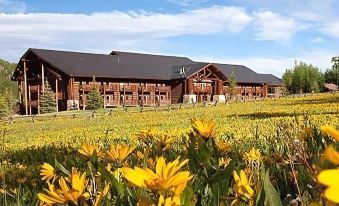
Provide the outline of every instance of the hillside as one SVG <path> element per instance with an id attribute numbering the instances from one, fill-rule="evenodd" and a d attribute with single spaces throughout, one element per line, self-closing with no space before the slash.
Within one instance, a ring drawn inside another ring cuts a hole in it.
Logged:
<path id="1" fill-rule="evenodd" d="M 12 74 L 16 67 L 16 64 L 11 63 L 4 60 L 0 58 L 0 83 L 1 81 L 0 88 L 0 94 L 2 94 L 6 91 L 6 87 L 8 91 L 13 92 L 13 94 L 16 94 L 17 92 L 17 83 L 10 80 Z"/>

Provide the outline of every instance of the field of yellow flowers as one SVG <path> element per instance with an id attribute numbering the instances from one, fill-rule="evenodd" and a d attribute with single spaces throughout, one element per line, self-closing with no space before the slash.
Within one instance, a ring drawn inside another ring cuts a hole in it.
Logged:
<path id="1" fill-rule="evenodd" d="M 107 111 L 100 111 L 94 116 L 89 113 L 81 112 L 71 116 L 67 113 L 54 116 L 40 116 L 32 118 L 17 118 L 12 121 L 2 121 L 0 128 L 1 135 L 0 184 L 0 205 L 167 205 L 324 205 L 339 203 L 339 172 L 336 168 L 339 164 L 339 94 L 318 94 L 312 96 L 293 98 L 284 98 L 252 102 L 235 103 L 204 107 L 200 104 L 196 107 L 174 107 L 156 111 L 123 110 L 115 109 L 108 115 Z"/>

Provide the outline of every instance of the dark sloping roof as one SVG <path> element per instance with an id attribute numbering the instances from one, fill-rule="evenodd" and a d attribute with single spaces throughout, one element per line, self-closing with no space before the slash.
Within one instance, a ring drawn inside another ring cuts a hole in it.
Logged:
<path id="1" fill-rule="evenodd" d="M 261 81 L 261 82 L 266 83 L 268 83 L 274 85 L 281 85 L 282 83 L 282 79 L 279 78 L 271 74 L 258 74 Z"/>
<path id="2" fill-rule="evenodd" d="M 230 77 L 231 73 L 234 72 L 237 82 L 246 83 L 263 83 L 259 77 L 257 73 L 245 66 L 241 65 L 236 65 L 224 64 L 214 63 L 214 65 L 222 71 L 225 75 L 225 76 Z"/>
<path id="3" fill-rule="evenodd" d="M 74 76 L 90 77 L 94 75 L 97 77 L 113 77 L 118 78 L 141 79 L 171 79 L 171 70 L 173 65 L 177 65 L 193 63 L 193 61 L 185 57 L 164 56 L 132 53 L 122 52 L 117 52 L 113 55 L 96 54 L 72 52 L 50 50 L 34 49 L 29 49 L 41 58 L 65 73 Z"/>
<path id="4" fill-rule="evenodd" d="M 186 57 L 167 56 L 114 51 L 108 55 L 104 54 L 98 54 L 62 51 L 39 49 L 31 48 L 24 54 L 23 59 L 27 54 L 32 53 L 39 57 L 42 60 L 64 73 L 71 76 L 88 77 L 97 76 L 95 77 L 100 77 L 128 79 L 144 79 L 165 80 L 186 78 L 208 65 L 211 65 L 221 72 L 227 79 L 233 71 L 234 72 L 238 83 L 261 83 L 281 84 L 281 80 L 278 78 L 270 74 L 259 74 L 245 66 L 241 65 L 236 65 L 200 62 L 195 62 Z"/>

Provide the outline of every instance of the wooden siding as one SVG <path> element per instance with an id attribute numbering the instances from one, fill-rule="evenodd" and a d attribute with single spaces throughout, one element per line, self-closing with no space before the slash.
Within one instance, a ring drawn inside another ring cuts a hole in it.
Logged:
<path id="1" fill-rule="evenodd" d="M 183 84 L 184 84 L 183 80 L 176 80 L 178 81 L 174 81 L 172 85 L 171 94 L 171 103 L 174 104 L 178 103 L 182 103 L 183 99 Z"/>

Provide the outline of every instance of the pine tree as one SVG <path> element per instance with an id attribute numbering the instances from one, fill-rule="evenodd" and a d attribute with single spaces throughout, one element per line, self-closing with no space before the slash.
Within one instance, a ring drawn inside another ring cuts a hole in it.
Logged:
<path id="1" fill-rule="evenodd" d="M 229 80 L 229 89 L 231 97 L 235 96 L 236 94 L 236 85 L 237 87 L 236 77 L 233 71 L 232 72 L 230 75 Z"/>
<path id="2" fill-rule="evenodd" d="M 95 77 L 93 77 L 93 84 L 94 86 L 90 92 L 88 93 L 87 98 L 87 104 L 86 109 L 92 110 L 96 110 L 102 108 L 103 106 L 103 97 L 100 95 L 99 88 L 96 87 Z"/>
<path id="3" fill-rule="evenodd" d="M 45 85 L 44 92 L 41 96 L 40 94 L 40 112 L 43 113 L 47 113 L 56 112 L 56 103 L 55 94 L 52 90 L 48 82 L 49 81 L 45 81 Z"/>
<path id="4" fill-rule="evenodd" d="M 12 92 L 7 90 L 7 88 L 6 87 L 4 94 L 1 94 L 0 97 L 0 117 L 9 115 L 13 112 L 14 100 Z"/>

